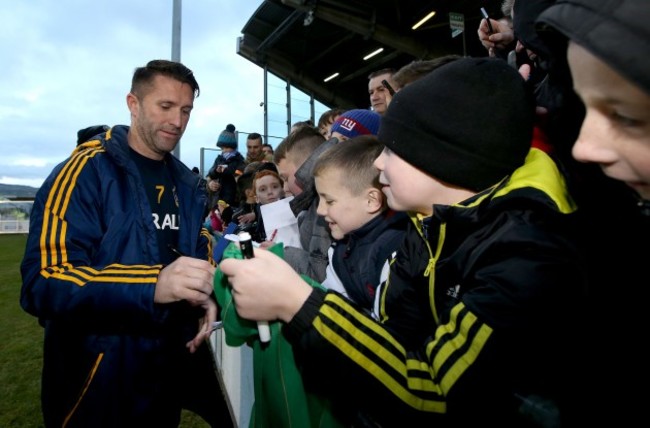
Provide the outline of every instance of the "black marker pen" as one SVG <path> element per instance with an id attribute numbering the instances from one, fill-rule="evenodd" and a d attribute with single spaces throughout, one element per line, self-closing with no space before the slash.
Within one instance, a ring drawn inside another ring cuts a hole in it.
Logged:
<path id="1" fill-rule="evenodd" d="M 238 234 L 239 240 L 239 244 L 242 254 L 245 259 L 250 259 L 254 258 L 254 249 L 251 235 L 247 232 L 241 232 Z M 257 321 L 258 328 L 258 332 L 261 342 L 269 342 L 271 338 L 269 325 L 267 321 Z"/>
<path id="2" fill-rule="evenodd" d="M 488 28 L 488 34 L 493 34 L 494 32 L 493 28 L 491 24 L 490 18 L 487 12 L 484 7 L 481 7 L 480 9 L 483 16 L 486 21 Z"/>
<path id="3" fill-rule="evenodd" d="M 182 253 L 171 244 L 168 244 L 168 248 L 175 254 L 179 257 L 183 257 L 186 256 Z"/>
<path id="4" fill-rule="evenodd" d="M 395 95 L 395 91 L 385 78 L 381 83 L 388 91 L 391 96 L 393 96 Z"/>
<path id="5" fill-rule="evenodd" d="M 245 259 L 250 259 L 254 258 L 254 252 L 251 235 L 247 231 L 238 233 L 240 249 Z"/>

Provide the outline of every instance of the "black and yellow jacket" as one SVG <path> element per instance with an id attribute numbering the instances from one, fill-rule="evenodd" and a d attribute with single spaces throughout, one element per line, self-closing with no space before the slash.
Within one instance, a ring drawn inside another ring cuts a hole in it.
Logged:
<path id="1" fill-rule="evenodd" d="M 413 426 L 417 423 L 429 423 L 433 426 L 527 426 L 534 418 L 549 424 L 559 420 L 566 372 L 572 369 L 562 355 L 570 351 L 570 336 L 580 334 L 572 321 L 577 312 L 584 279 L 571 233 L 575 207 L 555 163 L 545 153 L 532 148 L 524 164 L 500 184 L 454 206 L 434 205 L 434 215 L 426 219 L 416 216 L 391 268 L 389 278 L 381 297 L 381 320 L 376 322 L 355 305 L 334 292 L 315 290 L 283 332 L 293 345 L 306 385 L 333 398 L 355 418 L 385 426 Z"/>

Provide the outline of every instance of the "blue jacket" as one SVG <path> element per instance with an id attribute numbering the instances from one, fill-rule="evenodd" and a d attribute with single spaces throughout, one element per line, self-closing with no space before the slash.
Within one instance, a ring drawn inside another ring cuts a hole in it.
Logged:
<path id="1" fill-rule="evenodd" d="M 154 304 L 154 291 L 161 266 L 157 237 L 148 200 L 138 171 L 130 156 L 127 140 L 128 126 L 116 126 L 96 139 L 78 146 L 69 158 L 56 167 L 38 191 L 30 219 L 30 232 L 21 269 L 23 281 L 20 304 L 26 311 L 38 317 L 45 330 L 42 400 L 45 424 L 49 426 L 112 426 L 142 423 L 159 426 L 169 425 L 175 418 L 169 397 L 178 364 L 187 353 L 184 344 L 196 334 L 200 312 L 183 302 L 166 305 Z M 211 261 L 211 243 L 208 232 L 202 227 L 206 196 L 197 176 L 173 156 L 167 155 L 179 200 L 180 235 L 177 248 L 184 254 Z"/>
<path id="2" fill-rule="evenodd" d="M 349 234 L 335 246 L 332 260 L 334 269 L 351 300 L 372 311 L 377 287 L 381 284 L 381 272 L 390 261 L 404 238 L 409 220 L 407 214 L 388 209 L 357 230 Z"/>

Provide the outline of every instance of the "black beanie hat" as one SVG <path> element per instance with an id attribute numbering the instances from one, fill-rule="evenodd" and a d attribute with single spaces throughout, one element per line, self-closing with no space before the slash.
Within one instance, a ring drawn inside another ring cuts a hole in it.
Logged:
<path id="1" fill-rule="evenodd" d="M 419 80 L 410 84 L 395 95 L 381 121 L 378 137 L 387 147 L 407 162 L 435 178 L 450 184 L 474 191 L 480 191 L 496 184 L 523 164 L 531 144 L 534 115 L 534 99 L 532 93 L 516 70 L 499 58 L 462 58 L 440 67 Z"/>

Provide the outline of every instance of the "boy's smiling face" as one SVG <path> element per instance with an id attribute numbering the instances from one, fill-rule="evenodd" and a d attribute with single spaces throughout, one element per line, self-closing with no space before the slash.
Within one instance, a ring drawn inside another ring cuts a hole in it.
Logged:
<path id="1" fill-rule="evenodd" d="M 356 194 L 350 190 L 350 186 L 345 184 L 346 176 L 340 168 L 328 168 L 315 177 L 315 184 L 319 197 L 319 202 L 317 211 L 318 215 L 324 217 L 328 224 L 333 238 L 337 240 L 341 239 L 347 234 L 362 227 L 379 213 L 382 209 L 382 196 L 378 189 L 373 187 Z"/>
<path id="2" fill-rule="evenodd" d="M 586 109 L 586 115 L 578 138 L 572 150 L 573 155 L 578 161 L 598 163 L 606 175 L 623 182 L 635 190 L 643 199 L 650 199 L 650 95 L 633 84 L 588 51 L 573 42 L 569 44 L 568 57 L 576 93 L 581 97 Z"/>

